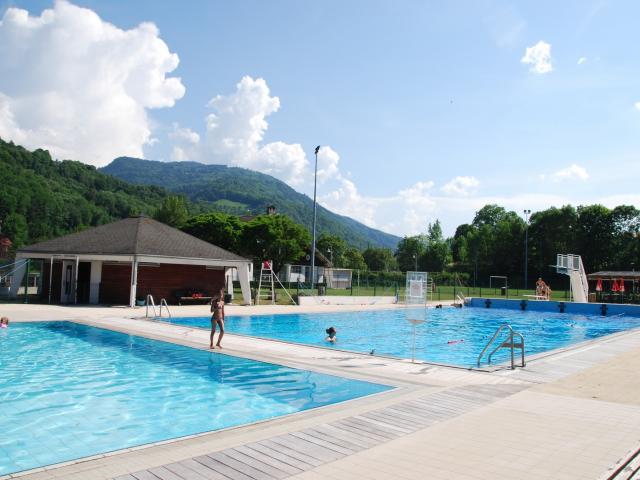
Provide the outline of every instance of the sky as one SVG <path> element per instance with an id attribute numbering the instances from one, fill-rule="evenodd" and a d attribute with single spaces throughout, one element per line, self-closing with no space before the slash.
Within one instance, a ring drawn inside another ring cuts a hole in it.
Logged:
<path id="1" fill-rule="evenodd" d="M 397 236 L 420 234 L 438 218 L 446 235 L 452 235 L 459 224 L 471 222 L 476 211 L 492 202 L 521 214 L 567 204 L 640 205 L 640 105 L 639 2 L 595 0 L 518 2 L 491 0 L 444 2 L 415 0 L 241 1 L 42 1 L 0 0 L 0 137 L 33 148 L 48 148 L 54 157 L 103 166 L 122 155 L 167 161 L 192 161 L 239 166 L 271 174 L 312 197 L 315 146 L 319 144 L 317 196 L 321 205 Z"/>

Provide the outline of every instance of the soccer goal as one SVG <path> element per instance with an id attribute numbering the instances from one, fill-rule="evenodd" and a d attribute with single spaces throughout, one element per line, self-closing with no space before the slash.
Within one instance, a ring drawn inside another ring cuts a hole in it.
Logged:
<path id="1" fill-rule="evenodd" d="M 509 287 L 508 284 L 508 277 L 506 276 L 495 276 L 495 275 L 489 277 L 489 289 L 494 288 L 492 289 L 500 288 L 504 288 L 506 293 Z"/>

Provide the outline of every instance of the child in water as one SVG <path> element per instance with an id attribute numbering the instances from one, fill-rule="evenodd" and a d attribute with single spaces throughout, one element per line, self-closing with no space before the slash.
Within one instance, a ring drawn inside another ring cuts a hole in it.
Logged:
<path id="1" fill-rule="evenodd" d="M 9 322 L 9 321 L 8 317 L 1 317 L 0 320 L 0 328 L 8 328 Z"/>
<path id="2" fill-rule="evenodd" d="M 336 336 L 336 329 L 332 326 L 326 329 L 327 336 L 325 340 L 326 341 L 333 343 L 335 343 L 337 339 Z"/>

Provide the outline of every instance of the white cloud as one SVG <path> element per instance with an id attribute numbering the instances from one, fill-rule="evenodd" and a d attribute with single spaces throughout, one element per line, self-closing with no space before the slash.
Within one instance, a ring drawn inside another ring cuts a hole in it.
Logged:
<path id="1" fill-rule="evenodd" d="M 539 74 L 543 74 L 551 72 L 553 69 L 551 62 L 551 45 L 543 41 L 540 41 L 532 47 L 527 47 L 525 54 L 521 59 L 521 63 L 532 65 L 529 71 Z"/>
<path id="2" fill-rule="evenodd" d="M 469 176 L 457 176 L 441 188 L 441 191 L 448 195 L 467 196 L 474 192 L 476 187 L 479 185 L 479 181 L 475 177 Z"/>
<path id="3" fill-rule="evenodd" d="M 153 23 L 143 23 L 129 30 L 124 30 L 104 21 L 93 11 L 59 0 L 52 9 L 44 10 L 39 17 L 30 16 L 26 10 L 8 7 L 0 23 L 0 135 L 30 148 L 47 148 L 57 158 L 71 158 L 95 165 L 103 165 L 120 155 L 143 156 L 143 146 L 152 141 L 147 109 L 169 107 L 184 95 L 185 89 L 179 78 L 166 77 L 178 66 L 178 56 L 171 53 Z"/>
<path id="4" fill-rule="evenodd" d="M 236 91 L 228 95 L 216 95 L 207 105 L 215 111 L 206 117 L 206 131 L 195 159 L 208 163 L 222 163 L 252 169 L 275 176 L 295 186 L 304 184 L 306 170 L 309 163 L 300 144 L 289 144 L 279 141 L 267 144 L 262 143 L 268 124 L 266 118 L 280 109 L 280 101 L 278 97 L 272 97 L 265 79 L 244 76 L 236 86 Z"/>
<path id="5" fill-rule="evenodd" d="M 576 164 L 571 164 L 570 166 L 555 172 L 549 176 L 553 182 L 559 182 L 567 180 L 577 180 L 586 181 L 589 177 L 589 176 L 585 168 L 580 166 Z"/>
<path id="6" fill-rule="evenodd" d="M 342 178 L 339 169 L 339 161 L 340 157 L 336 151 L 329 146 L 322 146 L 318 154 L 318 181 L 323 183 L 333 178 Z"/>
<path id="7" fill-rule="evenodd" d="M 178 123 L 173 123 L 173 128 L 168 137 L 173 142 L 173 146 L 171 154 L 171 159 L 177 161 L 194 160 L 198 155 L 198 151 L 197 149 L 200 142 L 200 135 L 188 128 L 180 127 Z"/>
<path id="8" fill-rule="evenodd" d="M 640 101 L 636 102 L 634 104 L 635 109 L 639 110 L 640 112 Z M 1 102 L 1 98 L 0 100 Z"/>
<path id="9" fill-rule="evenodd" d="M 586 58 L 588 57 L 580 57 L 577 62 L 577 65 L 582 65 L 586 63 L 588 59 Z"/>

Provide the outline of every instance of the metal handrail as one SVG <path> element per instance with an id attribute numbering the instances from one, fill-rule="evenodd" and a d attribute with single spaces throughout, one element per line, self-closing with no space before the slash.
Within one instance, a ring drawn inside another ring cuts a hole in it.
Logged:
<path id="1" fill-rule="evenodd" d="M 165 306 L 169 318 L 172 318 L 172 316 L 167 303 L 166 300 L 167 299 L 162 298 L 160 302 L 159 312 L 160 314 L 160 319 L 162 316 L 162 310 L 164 304 L 164 308 Z"/>
<path id="2" fill-rule="evenodd" d="M 149 316 L 149 307 L 151 304 L 151 306 L 153 310 L 153 317 L 157 317 L 156 307 L 154 299 L 152 295 L 148 294 L 146 297 L 145 305 L 146 307 L 145 317 L 148 318 Z"/>
<path id="3" fill-rule="evenodd" d="M 517 346 L 514 342 L 514 336 L 520 337 L 520 343 L 517 347 L 521 349 L 521 367 L 525 367 L 525 355 L 524 351 L 525 347 L 525 341 L 523 335 L 517 332 L 515 332 L 509 324 L 502 324 L 496 331 L 477 358 L 477 366 L 480 367 L 482 357 L 504 329 L 509 329 L 509 336 L 508 340 L 503 341 L 488 355 L 488 363 L 491 364 L 491 358 L 494 353 L 501 348 L 510 348 L 511 354 L 511 369 L 515 369 L 515 357 L 514 350 Z"/>

